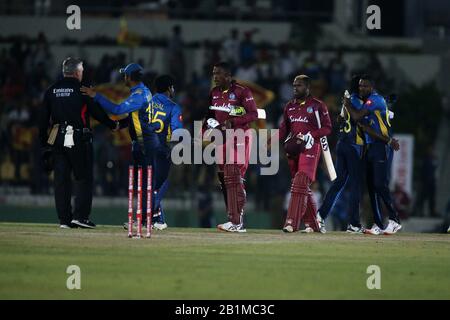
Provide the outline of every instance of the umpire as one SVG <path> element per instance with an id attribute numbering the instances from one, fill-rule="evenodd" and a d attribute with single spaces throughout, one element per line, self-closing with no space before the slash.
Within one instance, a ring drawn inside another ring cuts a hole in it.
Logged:
<path id="1" fill-rule="evenodd" d="M 89 98 L 81 94 L 80 90 L 83 73 L 83 64 L 81 60 L 69 57 L 62 63 L 62 70 L 64 78 L 51 85 L 45 93 L 42 111 L 39 121 L 39 134 L 44 164 L 47 170 L 54 169 L 54 186 L 56 210 L 60 221 L 60 227 L 65 229 L 78 227 L 85 228 L 95 228 L 95 224 L 89 220 L 92 205 L 93 181 L 93 159 L 92 132 L 90 128 L 90 115 L 100 122 L 113 130 L 119 129 L 120 123 L 109 118 L 106 113 Z M 72 172 L 74 177 L 74 191 L 75 199 L 73 212 L 71 207 L 72 185 Z"/>

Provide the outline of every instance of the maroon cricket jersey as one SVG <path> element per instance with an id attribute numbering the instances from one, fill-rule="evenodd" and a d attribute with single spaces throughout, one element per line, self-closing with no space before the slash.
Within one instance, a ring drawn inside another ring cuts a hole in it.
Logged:
<path id="1" fill-rule="evenodd" d="M 301 102 L 294 99 L 288 102 L 284 108 L 283 117 L 280 127 L 280 141 L 284 142 L 290 132 L 295 135 L 300 133 L 305 134 L 310 133 L 318 143 L 319 138 L 330 134 L 332 130 L 332 127 L 327 107 L 323 102 L 311 96 L 308 96 L 305 101 Z M 316 112 L 318 112 L 321 124 L 321 128 L 319 130 Z"/>
<path id="2" fill-rule="evenodd" d="M 210 106 L 221 106 L 235 108 L 243 107 L 245 110 L 245 114 L 238 116 L 230 116 L 228 112 L 223 111 L 211 110 L 209 112 L 208 118 L 213 117 L 222 125 L 226 120 L 230 120 L 233 125 L 233 129 L 248 129 L 251 122 L 257 120 L 258 116 L 257 111 L 257 107 L 250 89 L 239 84 L 233 81 L 229 89 L 224 91 L 222 91 L 218 86 L 213 88 L 210 93 Z"/>

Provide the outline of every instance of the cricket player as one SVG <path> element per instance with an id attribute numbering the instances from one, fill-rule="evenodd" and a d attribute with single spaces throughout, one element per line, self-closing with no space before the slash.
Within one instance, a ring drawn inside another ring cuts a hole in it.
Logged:
<path id="1" fill-rule="evenodd" d="M 120 69 L 119 72 L 124 75 L 125 85 L 130 88 L 130 96 L 118 105 L 114 103 L 102 95 L 96 92 L 95 88 L 91 87 L 81 87 L 81 91 L 84 95 L 88 95 L 104 109 L 111 114 L 118 115 L 128 114 L 128 126 L 130 137 L 132 141 L 132 152 L 134 165 L 146 166 L 148 162 L 145 156 L 144 140 L 143 135 L 143 129 L 148 123 L 148 117 L 147 110 L 149 107 L 152 96 L 150 90 L 146 87 L 142 81 L 143 75 L 143 67 L 136 63 L 130 63 L 125 67 Z M 144 215 L 146 212 L 146 192 L 142 192 L 142 208 Z M 147 172 L 143 169 L 143 190 L 146 190 L 147 180 L 146 176 Z M 146 221 L 145 216 L 141 222 Z"/>
<path id="2" fill-rule="evenodd" d="M 157 92 L 153 97 L 149 106 L 146 110 L 149 124 L 143 127 L 143 135 L 146 154 L 153 167 L 154 176 L 153 183 L 154 188 L 153 205 L 153 227 L 158 230 L 163 230 L 167 228 L 164 213 L 161 202 L 169 187 L 168 177 L 171 164 L 169 143 L 172 133 L 176 130 L 182 128 L 182 111 L 180 106 L 172 100 L 175 94 L 175 79 L 168 75 L 161 75 L 156 78 L 154 82 L 154 88 Z"/>
<path id="3" fill-rule="evenodd" d="M 341 113 L 337 119 L 340 124 L 340 133 L 336 151 L 337 155 L 336 165 L 337 171 L 337 178 L 327 193 L 320 209 L 319 209 L 317 218 L 321 232 L 325 234 L 325 220 L 346 187 L 349 191 L 349 224 L 346 232 L 361 234 L 365 231 L 360 222 L 360 216 L 359 207 L 362 190 L 362 185 L 363 169 L 364 165 L 363 158 L 365 142 L 365 134 L 369 135 L 373 138 L 388 144 L 389 139 L 379 134 L 369 126 L 362 122 L 360 117 L 358 122 L 353 119 L 350 113 L 354 110 L 361 111 L 364 105 L 364 102 L 359 95 L 359 86 L 360 76 L 356 75 L 351 80 L 349 97 L 344 97 L 344 103 Z M 398 150 L 398 141 L 392 139 L 391 143 L 394 149 Z"/>
<path id="4" fill-rule="evenodd" d="M 336 166 L 337 178 L 329 189 L 317 214 L 317 219 L 319 224 L 320 232 L 325 233 L 325 220 L 346 187 L 349 193 L 349 200 L 348 204 L 349 210 L 349 224 L 347 230 L 348 233 L 363 233 L 363 229 L 360 222 L 359 203 L 360 204 L 363 171 L 364 134 L 362 130 L 351 117 L 344 105 L 342 111 L 339 117 L 339 138 L 336 149 Z M 359 76 L 352 77 L 350 93 L 351 92 L 350 102 L 356 110 L 361 110 L 363 103 L 358 94 Z"/>
<path id="5" fill-rule="evenodd" d="M 209 129 L 211 121 L 217 123 L 219 127 L 224 133 L 226 129 L 241 129 L 245 132 L 250 128 L 250 124 L 258 118 L 257 107 L 250 89 L 241 85 L 232 79 L 231 70 L 229 63 L 222 62 L 215 65 L 213 69 L 213 80 L 216 86 L 210 91 L 210 106 L 224 106 L 229 107 L 230 111 L 209 110 L 204 127 Z M 216 227 L 220 230 L 230 232 L 246 232 L 243 219 L 246 194 L 244 183 L 245 174 L 248 167 L 252 140 L 250 135 L 245 135 L 242 147 L 235 138 L 231 141 L 227 141 L 222 145 L 216 146 L 216 150 L 221 148 L 225 156 L 229 150 L 229 157 L 221 159 L 219 159 L 218 170 L 218 176 L 221 186 L 226 206 L 228 221 Z M 243 158 L 242 164 L 236 159 Z M 237 155 L 243 149 L 243 154 Z"/>
<path id="6" fill-rule="evenodd" d="M 386 234 L 393 234 L 399 231 L 402 227 L 397 213 L 394 207 L 389 188 L 389 170 L 393 155 L 393 150 L 398 150 L 398 142 L 392 138 L 391 127 L 389 112 L 385 99 L 374 90 L 374 82 L 370 76 L 365 75 L 360 78 L 359 85 L 359 96 L 363 99 L 364 103 L 363 107 L 359 112 L 349 107 L 348 109 L 354 119 L 373 130 L 379 135 L 384 137 L 384 142 L 365 132 L 366 151 L 365 156 L 366 169 L 368 189 L 371 201 L 375 224 L 371 228 L 365 230 L 366 233 L 375 235 Z M 384 202 L 389 213 L 389 221 L 387 227 L 384 227 L 380 199 Z"/>
<path id="7" fill-rule="evenodd" d="M 302 219 L 306 227 L 306 232 L 319 231 L 319 227 L 316 217 L 316 207 L 310 187 L 311 183 L 316 180 L 316 172 L 320 157 L 321 147 L 320 143 L 314 143 L 322 137 L 329 135 L 332 129 L 331 123 L 327 107 L 323 102 L 315 98 L 310 95 L 310 78 L 305 75 L 299 75 L 294 79 L 293 86 L 294 99 L 287 103 L 284 109 L 283 118 L 280 127 L 280 141 L 285 142 L 288 140 L 296 139 L 301 149 L 300 153 L 296 155 L 288 154 L 288 162 L 292 176 L 291 195 L 286 220 L 282 231 L 291 233 L 299 230 Z M 319 125 L 316 116 L 317 111 L 320 118 L 321 128 Z"/>

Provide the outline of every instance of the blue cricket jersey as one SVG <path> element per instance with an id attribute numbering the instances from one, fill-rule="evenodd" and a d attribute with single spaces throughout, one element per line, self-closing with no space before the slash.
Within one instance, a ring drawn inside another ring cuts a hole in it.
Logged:
<path id="1" fill-rule="evenodd" d="M 357 126 L 356 122 L 351 118 L 349 113 L 345 109 L 344 114 L 344 122 L 340 124 L 339 135 L 339 140 L 347 142 L 356 145 L 362 146 L 364 143 L 363 134 L 361 128 Z M 357 94 L 352 94 L 350 98 L 351 103 L 353 107 L 357 110 L 361 110 L 363 107 L 363 102 Z"/>
<path id="2" fill-rule="evenodd" d="M 148 107 L 146 108 L 146 112 L 144 118 L 147 123 L 144 129 L 144 136 L 148 136 L 156 133 L 159 141 L 164 144 L 170 140 L 172 132 L 182 127 L 182 112 L 181 107 L 164 94 L 157 93 L 159 94 L 154 95 Z"/>
<path id="3" fill-rule="evenodd" d="M 137 141 L 141 144 L 143 144 L 143 131 L 147 124 L 145 120 L 146 110 L 148 109 L 152 96 L 150 91 L 142 82 L 130 89 L 130 96 L 120 104 L 115 104 L 100 94 L 96 94 L 94 100 L 100 104 L 106 111 L 114 115 L 129 114 L 129 130 L 130 136 L 133 141 Z"/>
<path id="4" fill-rule="evenodd" d="M 368 98 L 365 103 L 363 107 L 371 113 L 364 117 L 364 122 L 367 124 L 378 133 L 382 135 L 387 137 L 391 137 L 391 125 L 389 119 L 389 111 L 385 100 L 382 96 L 375 92 L 373 92 Z M 370 136 L 369 134 L 365 133 L 366 143 L 369 144 L 380 141 Z"/>

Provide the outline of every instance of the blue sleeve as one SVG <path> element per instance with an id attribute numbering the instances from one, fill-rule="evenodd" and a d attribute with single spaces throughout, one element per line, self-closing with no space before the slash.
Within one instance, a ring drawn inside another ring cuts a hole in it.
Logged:
<path id="1" fill-rule="evenodd" d="M 379 96 L 375 96 L 377 97 L 372 97 L 368 99 L 368 101 L 364 104 L 364 108 L 365 108 L 371 112 L 375 112 L 377 110 L 381 111 L 385 111 L 387 107 L 386 103 L 383 97 Z"/>
<path id="2" fill-rule="evenodd" d="M 172 132 L 183 127 L 182 118 L 182 113 L 181 109 L 179 105 L 174 105 L 174 106 L 171 113 L 171 121 L 170 123 Z"/>
<path id="3" fill-rule="evenodd" d="M 100 94 L 96 94 L 94 100 L 100 104 L 104 109 L 110 113 L 115 115 L 119 115 L 132 112 L 141 108 L 145 101 L 145 97 L 141 94 L 132 94 L 125 100 L 120 104 L 116 104 L 112 102 Z"/>
<path id="4" fill-rule="evenodd" d="M 355 94 L 354 94 L 350 97 L 350 101 L 353 107 L 357 110 L 361 110 L 363 107 L 363 103 L 361 99 Z"/>

